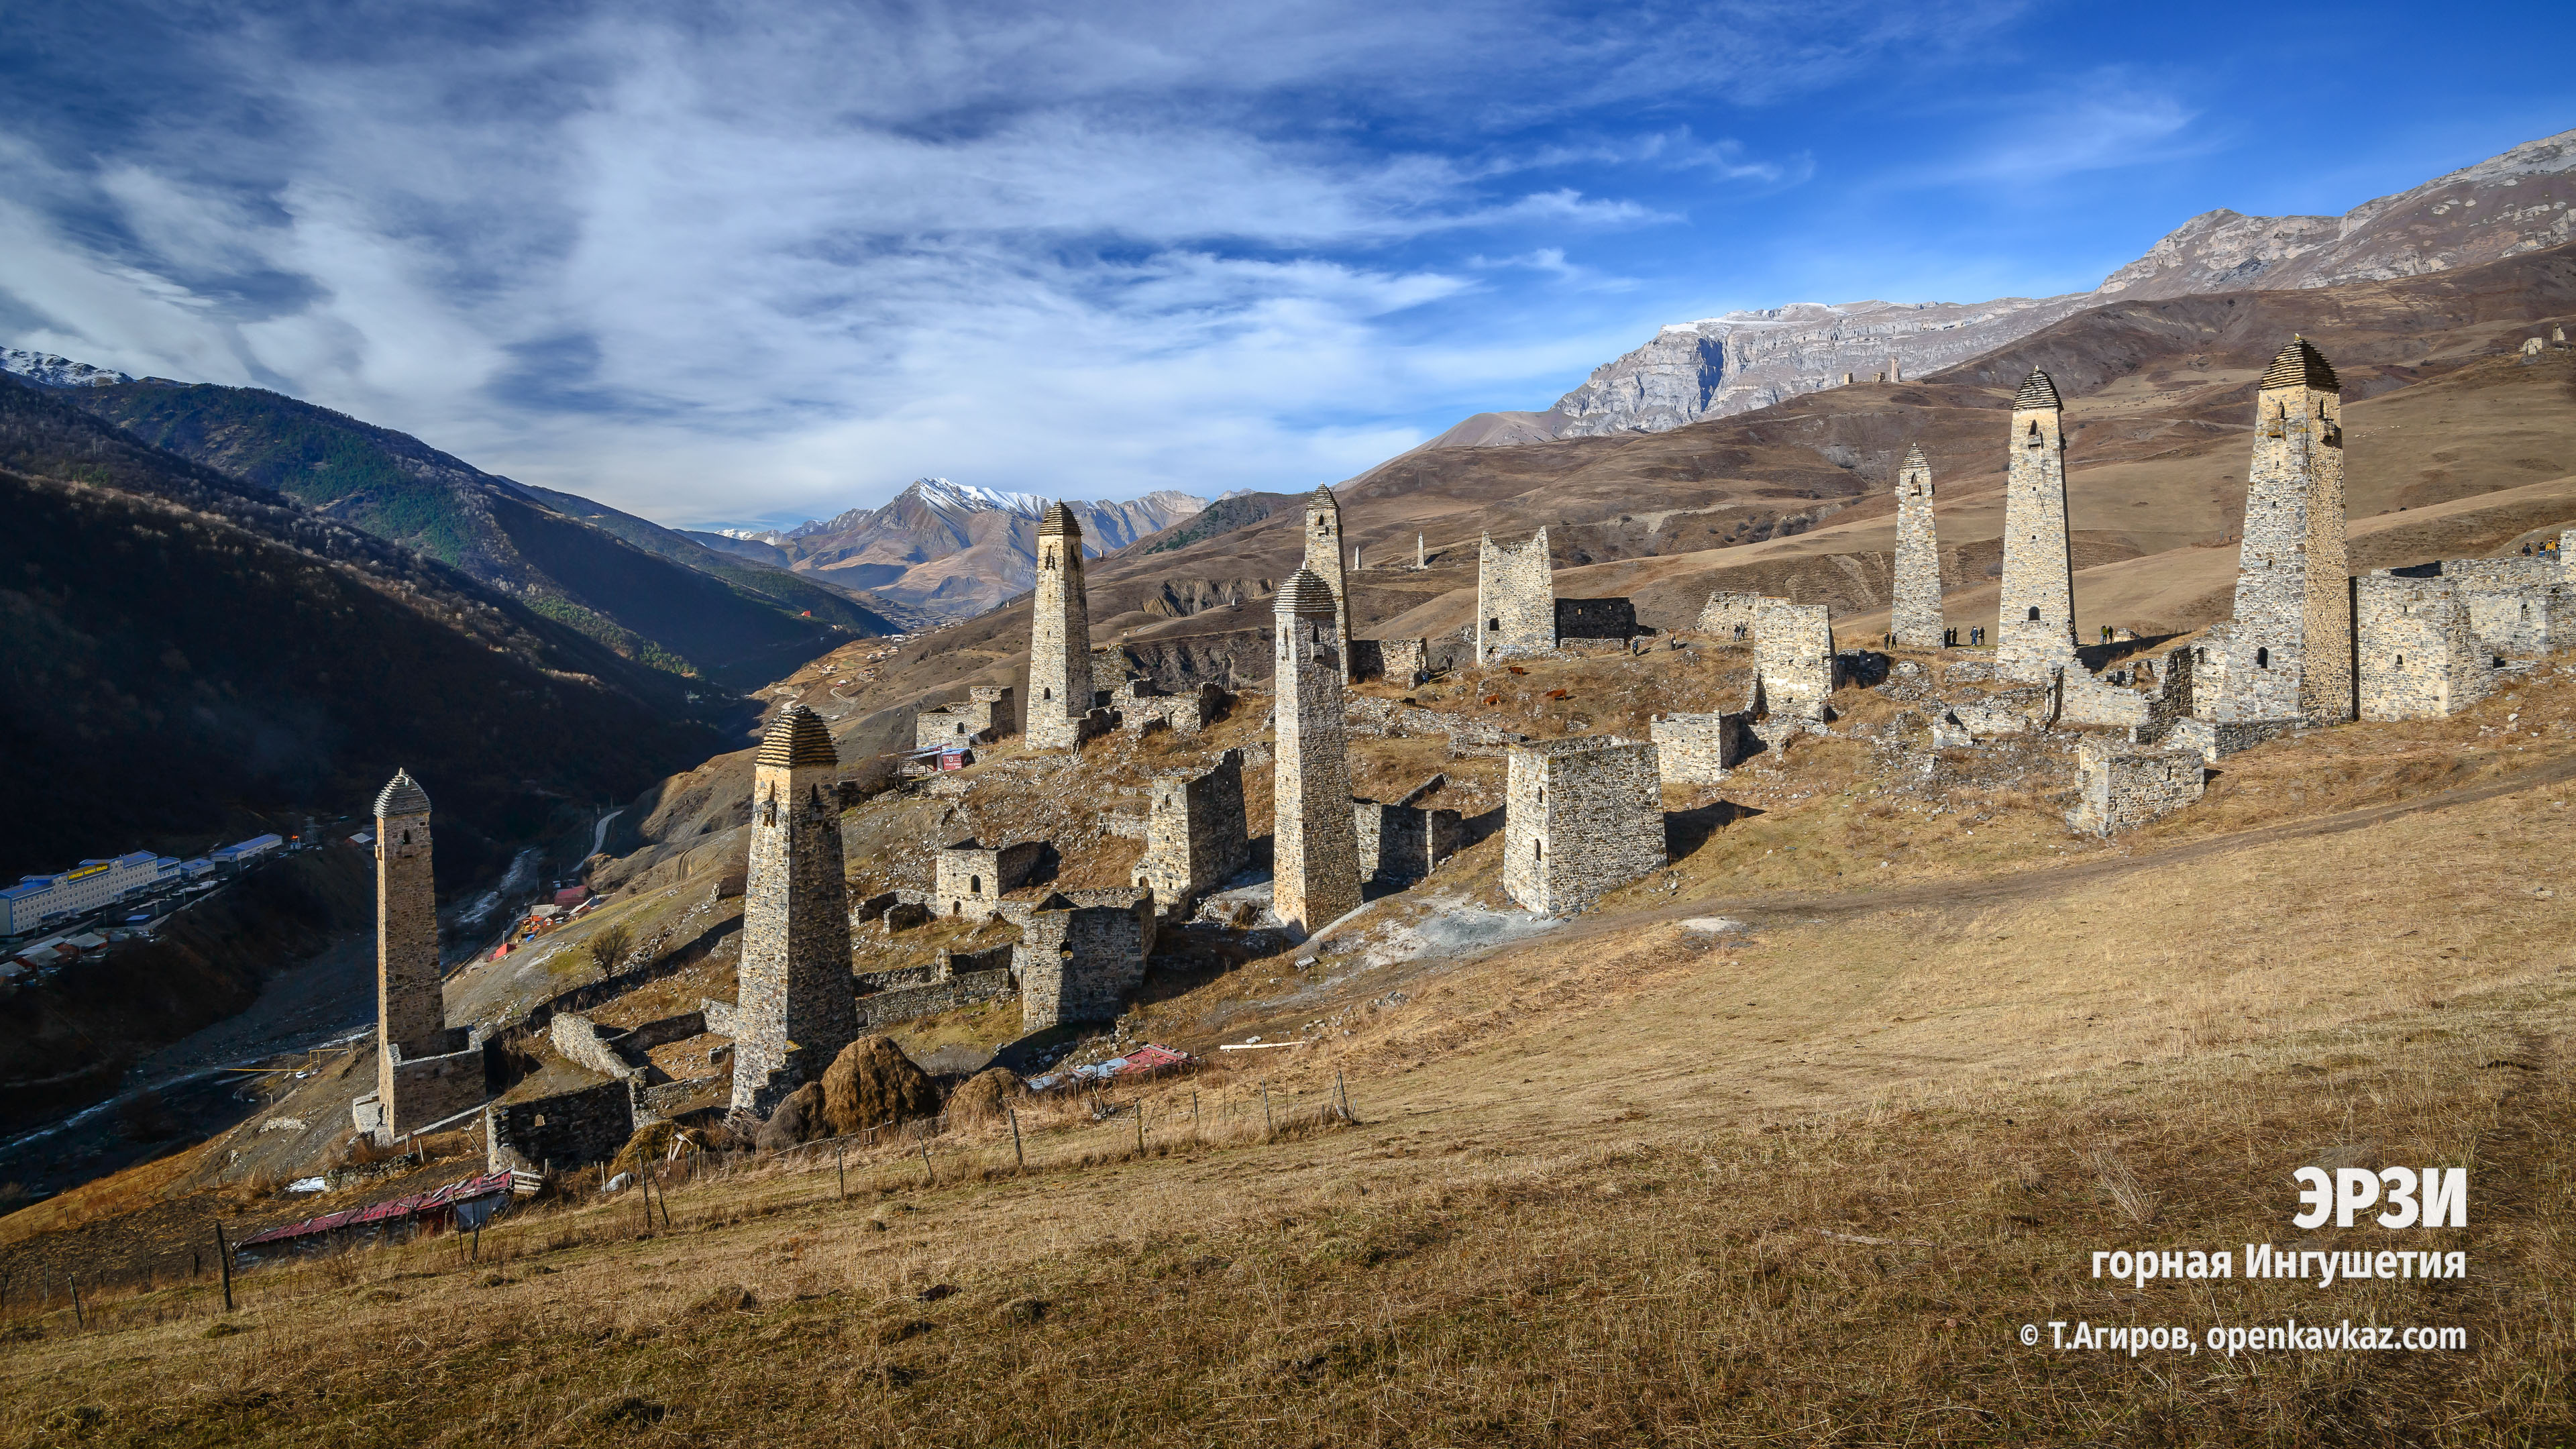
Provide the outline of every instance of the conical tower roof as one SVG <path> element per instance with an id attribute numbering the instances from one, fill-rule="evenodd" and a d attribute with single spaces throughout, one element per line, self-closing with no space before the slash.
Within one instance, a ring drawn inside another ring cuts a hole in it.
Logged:
<path id="1" fill-rule="evenodd" d="M 1900 466 L 1906 470 L 1918 470 L 1928 468 L 1928 462 L 1919 443 L 1910 446 Z"/>
<path id="2" fill-rule="evenodd" d="M 404 769 L 398 768 L 397 773 L 382 790 L 376 800 L 374 813 L 380 817 L 387 817 L 428 813 L 432 807 L 425 791 Z"/>
<path id="3" fill-rule="evenodd" d="M 1310 506 L 1326 506 L 1338 511 L 1338 500 L 1332 491 L 1330 485 L 1319 485 L 1309 499 Z"/>
<path id="4" fill-rule="evenodd" d="M 1079 538 L 1082 534 L 1073 511 L 1064 503 L 1059 501 L 1050 505 L 1041 515 L 1038 532 L 1041 537 L 1060 536 Z"/>
<path id="5" fill-rule="evenodd" d="M 2036 409 L 2061 410 L 2062 403 L 2050 377 L 2042 370 L 2034 368 L 2022 386 L 2015 402 L 2015 410 Z"/>
<path id="6" fill-rule="evenodd" d="M 808 707 L 796 704 L 781 712 L 768 728 L 756 758 L 759 766 L 795 767 L 819 766 L 835 768 L 840 764 L 833 742 L 821 717 Z"/>
<path id="7" fill-rule="evenodd" d="M 1316 617 L 1331 619 L 1336 616 L 1335 598 L 1328 583 L 1312 571 L 1300 567 L 1280 588 L 1276 601 L 1276 610 L 1280 617 Z"/>
<path id="8" fill-rule="evenodd" d="M 2296 335 L 2277 355 L 2259 383 L 2261 390 L 2290 387 L 2307 387 L 2340 394 L 2339 379 L 2323 355 L 2301 336 Z"/>

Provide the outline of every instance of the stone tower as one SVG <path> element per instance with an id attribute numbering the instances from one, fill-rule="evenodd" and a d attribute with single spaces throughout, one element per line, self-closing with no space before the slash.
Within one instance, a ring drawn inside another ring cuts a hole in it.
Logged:
<path id="1" fill-rule="evenodd" d="M 1479 665 L 1510 656 L 1545 652 L 1556 647 L 1552 569 L 1545 528 L 1521 545 L 1497 545 L 1488 533 L 1481 538 L 1478 559 L 1478 599 L 1474 659 Z"/>
<path id="2" fill-rule="evenodd" d="M 732 1107 L 766 1116 L 786 1094 L 820 1074 L 858 1033 L 837 783 L 838 756 L 822 719 L 803 705 L 792 705 L 773 721 L 756 756 L 738 991 Z"/>
<path id="3" fill-rule="evenodd" d="M 1074 748 L 1081 743 L 1083 723 L 1094 700 L 1081 530 L 1071 510 L 1061 502 L 1048 507 L 1039 524 L 1028 687 L 1024 732 L 1033 748 Z"/>
<path id="4" fill-rule="evenodd" d="M 2013 409 L 2007 474 L 1996 670 L 2004 678 L 2044 683 L 2053 670 L 2074 663 L 2075 641 L 2060 399 L 2048 374 L 2035 368 L 2020 390 Z"/>
<path id="5" fill-rule="evenodd" d="M 1276 601 L 1273 911 L 1283 924 L 1307 933 L 1360 906 L 1361 886 L 1344 731 L 1341 661 L 1336 647 L 1334 600 L 1329 586 L 1313 572 L 1301 568 L 1282 585 Z"/>
<path id="6" fill-rule="evenodd" d="M 376 799 L 379 988 L 378 1091 L 355 1105 L 357 1124 L 384 1142 L 472 1109 L 482 1101 L 485 1076 L 481 1055 L 467 1030 L 446 1025 L 434 890 L 430 800 L 406 771 L 399 771 Z"/>
<path id="7" fill-rule="evenodd" d="M 1892 600 L 1891 631 L 1900 647 L 1929 649 L 1941 647 L 1944 621 L 1941 596 L 1940 565 L 1933 512 L 1934 491 L 1931 474 L 1919 444 L 1909 449 L 1899 470 L 1896 487 L 1898 507 Z"/>
<path id="8" fill-rule="evenodd" d="M 1306 508 L 1304 569 L 1317 575 L 1331 590 L 1335 607 L 1336 652 L 1341 662 L 1341 683 L 1350 683 L 1350 634 L 1346 575 L 1343 564 L 1343 538 L 1339 504 L 1328 486 L 1320 486 L 1308 500 Z"/>
<path id="9" fill-rule="evenodd" d="M 375 804 L 378 914 L 379 1044 L 400 1046 L 402 1056 L 413 1058 L 441 1055 L 450 1050 L 443 1002 L 432 869 L 431 804 L 424 790 L 404 771 L 399 771 L 380 793 Z"/>
<path id="10" fill-rule="evenodd" d="M 2351 595 L 2348 575 L 2339 380 L 2323 355 L 2296 336 L 2260 379 L 2234 610 L 2235 626 L 2215 718 L 2225 723 L 2350 721 L 2354 716 Z"/>

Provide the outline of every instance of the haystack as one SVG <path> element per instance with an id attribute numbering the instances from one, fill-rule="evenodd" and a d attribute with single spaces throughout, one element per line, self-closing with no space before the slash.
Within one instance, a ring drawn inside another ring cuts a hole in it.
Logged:
<path id="1" fill-rule="evenodd" d="M 941 1110 L 938 1090 L 932 1078 L 906 1056 L 891 1038 L 878 1034 L 858 1040 L 844 1049 L 822 1076 L 823 1115 L 835 1135 L 849 1135 L 873 1127 L 935 1115 Z"/>
<path id="2" fill-rule="evenodd" d="M 755 1148 L 765 1153 L 782 1151 L 822 1137 L 824 1133 L 824 1091 L 820 1084 L 807 1082 L 784 1098 L 755 1134 Z"/>
<path id="3" fill-rule="evenodd" d="M 976 1075 L 957 1089 L 949 1099 L 948 1110 L 952 1121 L 981 1122 L 1001 1116 L 1007 1107 L 1025 1093 L 1021 1079 L 1007 1067 L 994 1066 Z"/>
<path id="4" fill-rule="evenodd" d="M 607 1176 L 612 1178 L 621 1173 L 630 1173 L 645 1165 L 657 1164 L 665 1160 L 672 1142 L 680 1130 L 677 1123 L 667 1120 L 657 1120 L 639 1128 L 613 1158 L 607 1170 Z"/>

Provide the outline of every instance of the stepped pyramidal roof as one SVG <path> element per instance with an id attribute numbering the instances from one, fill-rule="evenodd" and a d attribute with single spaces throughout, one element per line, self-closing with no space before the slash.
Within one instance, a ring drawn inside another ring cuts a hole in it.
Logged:
<path id="1" fill-rule="evenodd" d="M 1319 617 L 1330 619 L 1336 616 L 1335 599 L 1330 587 L 1322 578 L 1310 570 L 1299 568 L 1280 588 L 1276 602 L 1277 612 L 1283 616 Z"/>
<path id="2" fill-rule="evenodd" d="M 1920 443 L 1910 446 L 1900 466 L 1907 470 L 1925 469 L 1929 465 Z"/>
<path id="3" fill-rule="evenodd" d="M 2015 410 L 2038 409 L 2059 410 L 2063 406 L 2051 378 L 2042 370 L 2034 368 L 2022 386 L 2015 402 Z"/>
<path id="4" fill-rule="evenodd" d="M 1060 501 L 1049 506 L 1040 517 L 1038 532 L 1041 537 L 1056 536 L 1080 538 L 1081 529 L 1072 510 Z"/>
<path id="5" fill-rule="evenodd" d="M 2306 387 L 2336 393 L 2340 391 L 2339 379 L 2323 355 L 2301 336 L 2294 335 L 2293 339 L 2275 358 L 2259 383 L 2260 390 L 2291 387 Z"/>
<path id="6" fill-rule="evenodd" d="M 835 768 L 840 764 L 833 742 L 821 717 L 808 707 L 799 704 L 789 706 L 769 726 L 756 758 L 756 765 L 786 767 L 821 766 Z"/>
<path id="7" fill-rule="evenodd" d="M 428 813 L 432 807 L 425 791 L 404 769 L 398 768 L 397 773 L 382 790 L 376 800 L 374 813 L 380 817 L 387 817 Z"/>

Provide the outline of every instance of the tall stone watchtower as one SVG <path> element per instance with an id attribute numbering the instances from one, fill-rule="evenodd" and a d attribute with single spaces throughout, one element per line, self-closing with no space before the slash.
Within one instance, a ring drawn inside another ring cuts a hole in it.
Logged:
<path id="1" fill-rule="evenodd" d="M 1497 545 L 1488 533 L 1481 538 L 1478 559 L 1478 602 L 1475 635 L 1474 661 L 1479 665 L 1515 655 L 1546 652 L 1556 646 L 1552 566 L 1544 527 L 1521 545 Z"/>
<path id="2" fill-rule="evenodd" d="M 1996 670 L 2004 678 L 2044 683 L 2054 669 L 2073 664 L 2075 645 L 2061 403 L 2049 376 L 2035 368 L 2020 390 L 2013 409 L 2007 474 Z"/>
<path id="3" fill-rule="evenodd" d="M 819 1075 L 858 1033 L 837 783 L 838 756 L 822 719 L 803 705 L 792 705 L 773 721 L 756 756 L 738 992 L 732 1107 L 766 1116 L 788 1092 Z"/>
<path id="4" fill-rule="evenodd" d="M 1282 585 L 1276 600 L 1273 911 L 1283 924 L 1310 932 L 1361 905 L 1360 874 L 1345 740 L 1340 661 L 1335 644 L 1334 602 L 1330 588 L 1313 572 L 1301 568 Z"/>
<path id="5" fill-rule="evenodd" d="M 1906 453 L 1897 477 L 1897 539 L 1893 571 L 1891 630 L 1899 647 L 1930 649 L 1941 647 L 1944 621 L 1941 598 L 1940 564 L 1933 512 L 1934 489 L 1930 469 L 1919 444 Z"/>
<path id="6" fill-rule="evenodd" d="M 1335 604 L 1336 649 L 1341 661 L 1341 681 L 1350 683 L 1350 627 L 1346 576 L 1344 567 L 1342 524 L 1338 502 L 1327 485 L 1318 487 L 1306 504 L 1304 568 L 1320 577 L 1332 591 Z"/>
<path id="7" fill-rule="evenodd" d="M 2234 609 L 2235 626 L 2216 718 L 2229 724 L 2274 721 L 2328 722 L 2354 719 L 2351 594 L 2348 573 L 2339 380 L 2325 358 L 2301 337 L 2292 338 L 2260 380 Z"/>
<path id="8" fill-rule="evenodd" d="M 378 915 L 379 1037 L 377 1092 L 372 1103 L 358 1103 L 358 1123 L 384 1142 L 470 1109 L 482 1100 L 484 1068 L 467 1030 L 449 1028 L 445 1017 L 434 890 L 430 799 L 420 785 L 400 770 L 375 800 Z"/>
<path id="9" fill-rule="evenodd" d="M 1074 748 L 1081 743 L 1083 723 L 1094 702 L 1081 530 L 1070 508 L 1059 502 L 1047 508 L 1039 523 L 1025 733 L 1032 748 Z"/>

